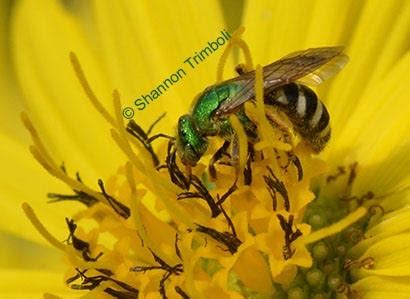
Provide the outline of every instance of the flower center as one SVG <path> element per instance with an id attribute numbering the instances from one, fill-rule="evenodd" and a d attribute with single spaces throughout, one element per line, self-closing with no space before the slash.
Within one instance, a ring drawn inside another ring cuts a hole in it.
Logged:
<path id="1" fill-rule="evenodd" d="M 259 141 L 249 146 L 245 131 L 235 115 L 229 119 L 237 138 L 237 147 L 219 158 L 214 167 L 218 178 L 213 182 L 205 170 L 211 157 L 205 155 L 191 173 L 185 173 L 177 157 L 173 138 L 154 146 L 154 140 L 161 135 L 152 136 L 135 122 L 123 123 L 119 92 L 113 91 L 115 115 L 111 115 L 99 102 L 88 83 L 76 56 L 72 53 L 70 57 L 81 84 L 94 106 L 113 127 L 111 135 L 128 159 L 128 163 L 106 182 L 98 180 L 99 190 L 88 188 L 78 175 L 74 178 L 53 160 L 27 116 L 23 115 L 23 121 L 31 134 L 34 144 L 31 148 L 33 155 L 50 174 L 60 179 L 73 189 L 73 195 L 49 194 L 53 201 L 76 200 L 87 208 L 66 220 L 69 235 L 65 244 L 58 242 L 44 227 L 27 204 L 23 206 L 27 216 L 43 236 L 56 247 L 65 252 L 71 268 L 66 278 L 67 285 L 76 290 L 89 290 L 92 296 L 103 293 L 114 298 L 136 298 L 140 295 L 158 294 L 163 298 L 228 298 L 239 295 L 249 298 L 305 298 L 312 296 L 324 298 L 337 293 L 356 294 L 349 286 L 351 279 L 348 272 L 355 267 L 371 267 L 373 260 L 356 261 L 349 256 L 349 250 L 362 237 L 369 219 L 363 206 L 356 209 L 364 200 L 373 198 L 371 192 L 362 198 L 348 197 L 336 199 L 337 192 L 324 192 L 332 189 L 332 181 L 340 180 L 343 175 L 328 176 L 326 188 L 311 192 L 312 178 L 326 172 L 326 163 L 312 156 L 312 150 L 304 141 L 293 134 L 291 123 L 277 111 L 268 116 L 263 102 L 263 83 L 261 66 L 256 67 L 256 106 L 245 104 L 246 114 L 257 124 Z M 221 81 L 225 61 L 234 44 L 240 46 L 245 54 L 247 71 L 253 68 L 248 47 L 240 37 L 242 29 L 232 35 L 231 41 L 221 59 L 217 77 Z M 351 172 L 344 176 L 348 187 L 353 183 L 355 171 L 353 167 Z M 217 139 L 211 139 L 211 152 L 215 154 L 219 145 Z"/>

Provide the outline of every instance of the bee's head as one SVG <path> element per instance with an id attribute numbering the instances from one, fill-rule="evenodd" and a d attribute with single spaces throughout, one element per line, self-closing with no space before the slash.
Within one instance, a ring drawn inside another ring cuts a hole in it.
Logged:
<path id="1" fill-rule="evenodd" d="M 177 151 L 180 158 L 183 164 L 189 166 L 195 166 L 198 161 L 204 154 L 206 152 L 208 143 L 205 137 L 203 137 L 200 135 L 191 115 L 184 115 L 179 118 L 177 132 Z"/>

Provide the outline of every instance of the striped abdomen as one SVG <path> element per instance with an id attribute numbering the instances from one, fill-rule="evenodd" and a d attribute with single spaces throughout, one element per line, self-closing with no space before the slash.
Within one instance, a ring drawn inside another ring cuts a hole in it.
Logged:
<path id="1" fill-rule="evenodd" d="M 300 84 L 292 83 L 280 87 L 270 91 L 265 92 L 264 100 L 266 104 L 276 106 L 285 113 L 292 123 L 295 131 L 301 135 L 310 145 L 314 151 L 318 153 L 323 149 L 330 138 L 331 132 L 329 120 L 329 114 L 325 106 L 317 97 L 314 91 L 306 86 Z"/>

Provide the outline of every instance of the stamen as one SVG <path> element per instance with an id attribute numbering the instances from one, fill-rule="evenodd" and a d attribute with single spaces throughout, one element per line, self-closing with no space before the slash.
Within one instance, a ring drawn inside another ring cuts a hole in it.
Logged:
<path id="1" fill-rule="evenodd" d="M 125 127 L 122 125 L 122 129 L 114 130 L 116 129 L 111 129 L 111 135 L 114 140 L 118 146 L 139 171 L 138 173 L 143 179 L 146 184 L 153 190 L 158 190 L 158 186 L 159 186 L 174 194 L 178 194 L 179 192 L 178 188 L 177 188 L 162 177 L 161 177 L 155 169 L 149 166 L 145 167 L 144 163 L 141 161 L 131 147 L 127 136 Z M 119 93 L 115 90 L 113 94 L 114 106 L 118 108 L 116 108 L 117 121 L 121 116 L 120 109 L 118 109 L 120 99 L 119 98 Z M 139 153 L 146 153 L 144 149 L 141 145 L 134 140 L 133 144 L 137 146 Z M 149 157 L 148 158 L 144 161 L 150 161 Z M 159 183 L 154 186 L 153 182 Z M 115 128 L 118 126 L 114 126 Z"/>
<path id="2" fill-rule="evenodd" d="M 372 216 L 376 216 L 380 217 L 384 215 L 385 214 L 385 210 L 382 205 L 376 204 L 374 204 L 369 207 L 369 212 Z"/>
<path id="3" fill-rule="evenodd" d="M 62 168 L 57 165 L 57 164 L 51 157 L 47 151 L 31 121 L 25 113 L 22 113 L 21 117 L 23 122 L 30 134 L 35 145 L 34 146 L 30 146 L 30 150 L 34 158 L 53 176 L 59 179 L 65 183 L 71 188 L 85 193 L 93 197 L 106 204 L 110 204 L 104 196 L 88 187 L 77 180 L 70 178 Z"/>
<path id="4" fill-rule="evenodd" d="M 113 103 L 115 114 L 116 121 L 117 125 L 116 128 L 125 132 L 124 120 L 120 112 L 121 110 L 121 104 L 120 95 L 117 89 L 114 89 L 112 96 L 113 98 Z"/>
<path id="5" fill-rule="evenodd" d="M 103 254 L 103 252 L 101 252 L 94 257 L 91 257 L 90 243 L 87 242 L 75 236 L 75 232 L 77 228 L 77 226 L 74 221 L 75 220 L 66 218 L 66 222 L 68 226 L 69 232 L 69 236 L 67 240 L 66 241 L 68 245 L 72 245 L 76 250 L 80 251 L 85 262 L 96 262 Z"/>
<path id="6" fill-rule="evenodd" d="M 109 204 L 117 214 L 126 219 L 130 216 L 130 209 L 125 205 L 118 201 L 113 197 L 106 192 L 103 181 L 99 178 L 98 183 L 98 184 L 104 197 Z"/>
<path id="7" fill-rule="evenodd" d="M 205 234 L 209 236 L 216 241 L 221 243 L 225 245 L 226 246 L 228 251 L 233 255 L 237 252 L 238 248 L 242 243 L 242 241 L 236 237 L 236 236 L 231 233 L 227 232 L 220 232 L 210 227 L 207 227 L 199 224 L 195 224 L 197 225 L 196 231 Z"/>
<path id="8" fill-rule="evenodd" d="M 182 299 L 189 299 L 190 297 L 178 286 L 176 286 L 175 289 L 176 292 L 180 295 Z"/>
<path id="9" fill-rule="evenodd" d="M 354 267 L 358 268 L 360 267 L 367 270 L 372 269 L 375 263 L 375 261 L 373 257 L 367 257 L 361 260 L 355 260 L 347 259 L 344 261 L 343 268 L 345 270 L 350 270 Z"/>
<path id="10" fill-rule="evenodd" d="M 286 211 L 290 211 L 290 202 L 288 192 L 285 185 L 282 181 L 278 179 L 272 170 L 268 165 L 267 167 L 268 171 L 270 172 L 270 176 L 268 176 L 264 175 L 263 177 L 267 186 L 269 192 L 271 196 L 273 201 L 272 206 L 274 211 L 276 211 L 277 207 L 277 201 L 276 192 L 277 192 L 282 196 L 284 203 L 284 207 Z"/>
<path id="11" fill-rule="evenodd" d="M 29 148 L 31 153 L 35 159 L 36 160 L 37 160 L 41 166 L 43 166 L 50 174 L 52 170 L 53 172 L 53 168 L 49 165 L 44 156 L 41 155 L 39 150 L 38 148 L 34 146 L 30 146 Z"/>
<path id="12" fill-rule="evenodd" d="M 133 219 L 139 235 L 143 242 L 145 244 L 159 256 L 166 261 L 171 264 L 176 262 L 176 260 L 170 256 L 165 254 L 151 239 L 147 234 L 145 229 L 141 221 L 140 212 L 142 209 L 146 209 L 141 202 L 141 198 L 137 195 L 136 191 L 136 186 L 133 173 L 132 164 L 128 161 L 126 165 L 126 174 L 128 183 L 131 190 L 130 202 L 131 214 Z"/>
<path id="13" fill-rule="evenodd" d="M 297 227 L 294 231 L 293 226 L 294 216 L 290 214 L 287 221 L 284 216 L 280 214 L 277 214 L 277 218 L 279 219 L 280 225 L 283 230 L 285 234 L 285 244 L 283 248 L 283 256 L 285 260 L 291 259 L 294 253 L 295 253 L 296 249 L 292 249 L 291 244 L 297 239 L 302 236 L 302 233 Z"/>
<path id="14" fill-rule="evenodd" d="M 221 203 L 219 206 L 221 210 L 223 215 L 224 215 L 225 219 L 228 224 L 228 225 L 231 230 L 233 236 L 236 237 L 237 237 L 237 235 L 235 227 L 232 220 L 231 219 L 226 212 Z M 219 197 L 218 200 L 219 202 Z"/>
<path id="15" fill-rule="evenodd" d="M 21 112 L 21 119 L 24 125 L 29 132 L 31 136 L 32 140 L 34 144 L 38 149 L 40 154 L 44 157 L 44 161 L 49 165 L 53 167 L 58 167 L 47 151 L 41 139 L 38 134 L 38 133 L 30 119 L 25 112 Z"/>
<path id="16" fill-rule="evenodd" d="M 113 102 L 115 110 L 116 122 L 114 123 L 114 127 L 118 132 L 118 141 L 122 141 L 119 143 L 117 142 L 118 146 L 125 151 L 123 152 L 132 157 L 131 161 L 132 160 L 141 172 L 145 172 L 147 169 L 142 161 L 148 161 L 145 156 L 141 161 L 137 156 L 132 150 L 129 141 L 123 122 L 123 118 L 121 112 L 120 96 L 117 90 L 113 90 Z M 135 145 L 143 156 L 145 153 L 144 149 L 142 148 L 140 144 L 135 143 Z M 112 135 L 115 141 L 117 141 L 115 137 Z"/>
<path id="17" fill-rule="evenodd" d="M 338 172 L 336 174 L 332 175 L 328 175 L 326 178 L 326 183 L 329 183 L 336 180 L 339 177 L 347 173 L 346 172 L 346 171 L 344 167 L 342 166 L 338 166 L 340 167 L 337 167 Z"/>
<path id="18" fill-rule="evenodd" d="M 201 198 L 205 200 L 209 207 L 211 211 L 211 216 L 212 218 L 216 218 L 221 212 L 221 211 L 218 204 L 214 199 L 207 189 L 206 187 L 198 177 L 192 174 L 191 179 L 191 183 L 197 190 L 197 192 L 185 192 L 181 193 L 178 195 L 178 199 L 197 198 Z"/>
<path id="19" fill-rule="evenodd" d="M 352 186 L 355 179 L 357 175 L 357 170 L 358 162 L 353 162 L 349 167 L 350 170 L 348 180 L 348 184 L 347 182 L 348 187 L 350 187 Z"/>
<path id="20" fill-rule="evenodd" d="M 318 230 L 303 238 L 305 245 L 315 242 L 332 235 L 340 232 L 349 226 L 356 222 L 361 218 L 367 214 L 367 209 L 363 207 L 360 207 L 346 217 L 338 222 L 333 224 L 329 226 Z"/>
<path id="21" fill-rule="evenodd" d="M 121 111 L 121 103 L 119 91 L 115 89 L 113 92 L 113 106 L 114 106 L 117 125 L 116 127 L 122 140 L 123 140 L 122 144 L 126 147 L 128 153 L 133 153 L 133 152 L 129 143 L 130 140 L 138 149 L 140 154 L 143 156 L 139 160 L 134 154 L 134 160 L 138 159 L 138 164 L 143 164 L 143 161 L 150 161 L 148 154 L 149 152 L 153 158 L 154 166 L 158 166 L 154 164 L 159 164 L 158 158 L 156 156 L 151 146 L 145 142 L 147 140 L 142 140 L 144 147 L 143 149 L 140 143 L 137 143 L 135 139 L 128 138 L 127 129 L 124 125 L 123 117 Z M 150 169 L 151 175 L 157 176 L 147 164 L 143 169 Z M 147 134 L 145 132 L 140 132 L 143 133 L 147 138 Z"/>
<path id="22" fill-rule="evenodd" d="M 234 140 L 236 136 L 238 140 L 239 154 L 239 166 L 237 169 L 237 175 L 244 172 L 243 171 L 244 169 L 247 161 L 248 149 L 248 143 L 247 136 L 243 127 L 238 119 L 236 115 L 231 115 L 229 119 L 235 134 L 233 137 Z M 232 147 L 235 147 L 235 139 L 231 144 Z M 235 160 L 235 156 L 231 157 Z"/>
<path id="23" fill-rule="evenodd" d="M 264 91 L 263 72 L 262 67 L 258 65 L 255 72 L 255 87 L 256 109 L 254 110 L 255 114 L 255 119 L 257 119 L 259 124 L 258 127 L 260 136 L 260 140 L 255 146 L 255 150 L 260 150 L 267 147 L 272 148 L 277 148 L 282 149 L 287 151 L 291 150 L 291 146 L 289 144 L 279 141 L 276 130 L 273 130 L 266 117 L 264 99 Z M 266 157 L 271 158 L 270 150 L 265 155 Z M 279 170 L 279 166 L 275 165 L 275 172 Z M 275 137 L 271 136 L 274 135 Z"/>
<path id="24" fill-rule="evenodd" d="M 159 200 L 163 203 L 165 208 L 172 217 L 176 217 L 173 219 L 178 219 L 182 222 L 189 227 L 193 227 L 194 225 L 190 218 L 188 214 L 176 206 L 170 199 L 180 192 L 178 188 L 162 177 L 157 174 L 159 173 L 150 169 L 145 169 L 141 165 L 136 155 L 131 149 L 119 135 L 113 128 L 111 133 L 114 140 L 117 144 L 123 151 L 134 165 L 136 169 L 140 168 L 139 174 L 142 178 L 145 185 L 157 195 Z M 140 170 L 143 168 L 146 173 L 145 174 Z"/>
<path id="25" fill-rule="evenodd" d="M 105 109 L 92 89 L 75 53 L 70 53 L 71 64 L 86 95 L 96 109 L 112 127 L 110 134 L 127 159 L 125 170 L 126 181 L 115 177 L 111 183 L 119 193 L 107 193 L 102 180 L 97 181 L 102 190 L 93 190 L 85 185 L 79 177 L 69 176 L 65 170 L 56 163 L 46 149 L 29 118 L 22 113 L 22 120 L 32 137 L 34 145 L 30 149 L 36 160 L 52 175 L 64 182 L 74 190 L 75 195 L 50 194 L 57 200 L 87 198 L 82 202 L 91 206 L 99 201 L 113 208 L 116 213 L 105 214 L 106 208 L 99 205 L 75 215 L 73 220 L 66 220 L 70 233 L 67 243 L 60 242 L 47 231 L 28 204 L 22 206 L 26 215 L 43 237 L 54 246 L 64 251 L 77 273 L 65 281 L 73 289 L 90 291 L 83 298 L 105 296 L 119 298 L 134 298 L 155 292 L 157 297 L 167 298 L 167 291 L 185 298 L 203 298 L 210 293 L 201 282 L 204 274 L 208 275 L 211 283 L 223 281 L 229 293 L 246 297 L 256 295 L 259 289 L 253 288 L 239 272 L 243 266 L 251 270 L 253 261 L 258 271 L 260 263 L 288 260 L 298 270 L 293 277 L 272 272 L 272 280 L 266 283 L 278 294 L 294 298 L 306 295 L 302 280 L 310 294 L 335 296 L 335 291 L 351 296 L 359 296 L 358 292 L 351 289 L 349 272 L 353 267 L 372 268 L 375 261 L 370 257 L 359 260 L 351 260 L 350 248 L 359 236 L 361 241 L 367 228 L 383 211 L 383 207 L 374 204 L 375 195 L 370 192 L 360 197 L 351 197 L 347 191 L 343 201 L 335 201 L 328 211 L 327 197 L 318 195 L 315 199 L 310 187 L 311 178 L 318 172 L 310 151 L 295 145 L 292 122 L 274 109 L 268 111 L 264 101 L 264 73 L 260 64 L 252 74 L 256 77 L 245 86 L 255 94 L 255 101 L 244 103 L 244 108 L 253 125 L 245 128 L 235 114 L 229 117 L 234 136 L 211 159 L 215 163 L 227 155 L 231 162 L 219 161 L 237 167 L 236 180 L 227 191 L 229 176 L 225 173 L 209 187 L 203 163 L 185 173 L 179 169 L 175 138 L 160 134 L 149 137 L 155 123 L 146 131 L 133 121 L 128 122 L 122 117 L 120 92 L 115 89 L 112 94 L 114 113 Z M 237 254 L 243 241 L 266 235 L 266 229 L 274 235 L 278 226 L 284 231 L 282 254 L 274 255 L 270 246 L 261 247 L 260 258 L 243 261 Z M 237 46 L 245 58 L 247 65 L 238 70 L 239 75 L 253 70 L 253 63 L 248 46 L 242 38 L 244 28 L 240 27 L 233 35 L 220 60 L 217 71 L 217 80 L 221 82 L 228 57 Z M 160 157 L 150 143 L 158 137 L 170 138 L 165 162 L 169 175 L 160 169 Z M 150 234 L 156 227 L 147 227 L 153 222 L 145 220 L 154 217 L 174 231 L 166 241 L 158 234 Z M 328 183 L 344 174 L 350 192 L 356 176 L 356 165 L 344 168 L 336 175 L 327 177 Z M 77 221 L 84 218 L 96 220 L 97 226 L 84 235 L 76 233 Z M 159 205 L 169 217 L 165 220 L 148 207 Z M 341 213 L 348 213 L 355 204 L 347 205 L 354 199 L 361 206 L 340 221 Z M 246 187 L 235 185 L 240 173 L 244 173 Z M 272 198 L 272 207 L 261 186 L 264 181 Z M 279 222 L 270 230 L 272 209 Z M 124 196 L 129 208 L 109 194 Z M 149 203 L 143 202 L 145 190 L 152 192 Z M 301 253 L 296 264 L 290 260 L 295 253 Z M 232 155 L 226 154 L 230 141 L 233 151 Z M 258 143 L 248 143 L 248 136 L 257 139 Z M 132 217 L 131 223 L 119 219 L 119 215 L 125 218 Z M 178 201 L 178 199 L 200 198 L 200 204 L 196 200 Z M 336 243 L 332 238 L 317 242 L 337 233 Z M 131 285 L 121 282 L 117 278 L 127 278 Z M 238 223 L 234 217 L 242 215 L 246 217 Z M 234 200 L 227 199 L 239 188 Z M 316 265 L 306 271 L 300 268 L 304 266 Z M 254 218 L 248 213 L 250 208 L 255 211 Z M 314 230 L 308 235 L 308 223 Z M 206 268 L 201 259 L 210 261 Z M 241 230 L 237 232 L 232 218 Z M 56 299 L 53 295 L 47 294 L 49 299 Z M 204 271 L 198 275 L 198 266 Z M 134 271 L 135 279 L 128 277 Z M 308 165 L 305 174 L 302 166 Z M 251 185 L 252 174 L 256 180 Z M 150 251 L 153 259 L 146 256 Z M 372 212 L 378 212 L 373 219 Z M 158 286 L 152 288 L 152 281 Z M 334 224 L 324 228 L 329 222 Z M 221 250 L 231 253 L 221 254 Z M 148 276 L 140 280 L 144 273 Z"/>
<path id="26" fill-rule="evenodd" d="M 130 160 L 136 167 L 138 169 L 142 172 L 145 171 L 142 162 L 138 159 L 137 155 L 133 152 L 129 145 L 127 141 L 123 139 L 120 135 L 115 129 L 111 129 L 111 135 L 114 141 L 115 141 L 117 145 Z"/>
<path id="27" fill-rule="evenodd" d="M 80 63 L 75 53 L 74 52 L 70 52 L 70 60 L 76 75 L 85 93 L 93 105 L 96 109 L 111 125 L 115 127 L 115 121 L 114 119 L 103 106 L 96 96 L 94 92 L 91 88 L 89 83 L 84 73 Z"/>
<path id="28" fill-rule="evenodd" d="M 146 168 L 143 163 L 132 149 L 128 141 L 128 139 L 121 135 L 121 133 L 114 129 L 111 129 L 111 135 L 113 139 L 117 145 L 129 159 L 138 171 L 138 173 L 146 184 L 152 188 L 152 182 L 153 178 L 163 181 L 160 183 L 165 183 L 164 185 L 160 185 L 169 187 L 169 191 L 177 193 L 180 191 L 158 176 L 157 173 L 153 171 L 153 168 Z M 140 151 L 143 151 L 142 147 Z"/>
<path id="29" fill-rule="evenodd" d="M 135 266 L 130 268 L 129 271 L 134 272 L 141 272 L 145 273 L 146 271 L 157 270 L 162 270 L 165 272 L 160 281 L 159 286 L 159 292 L 162 298 L 169 298 L 166 296 L 165 283 L 171 275 L 173 275 L 178 276 L 182 274 L 184 270 L 183 265 L 179 263 L 172 266 L 163 260 L 156 254 L 151 250 L 150 251 L 155 261 L 158 265 L 150 266 Z"/>
<path id="30" fill-rule="evenodd" d="M 97 203 L 98 201 L 97 199 L 93 197 L 86 193 L 73 189 L 73 192 L 76 194 L 69 195 L 54 193 L 49 193 L 48 192 L 47 197 L 51 199 L 48 203 L 53 203 L 63 201 L 76 201 L 80 202 L 88 207 L 90 207 Z M 76 175 L 76 179 L 81 183 L 83 183 L 79 174 L 77 171 Z M 65 174 L 66 172 L 64 165 L 62 165 L 61 168 L 62 169 Z"/>
<path id="31" fill-rule="evenodd" d="M 241 39 L 241 36 L 245 29 L 242 25 L 232 34 L 232 37 L 229 43 L 221 56 L 217 69 L 217 82 L 221 82 L 223 78 L 223 71 L 225 67 L 227 59 L 230 53 L 233 49 L 235 45 L 242 49 L 245 58 L 246 64 L 246 70 L 250 72 L 253 68 L 252 58 L 250 52 L 249 48 L 245 42 Z"/>
<path id="32" fill-rule="evenodd" d="M 354 244 L 356 244 L 365 239 L 364 231 L 358 228 L 354 227 L 348 230 L 347 236 L 348 240 Z"/>
<path id="33" fill-rule="evenodd" d="M 239 37 L 233 36 L 233 38 L 237 46 L 238 45 L 242 50 L 245 58 L 246 64 L 246 69 L 249 71 L 253 69 L 253 66 L 252 57 L 250 53 L 250 50 L 246 42 L 238 36 Z"/>
<path id="34" fill-rule="evenodd" d="M 358 291 L 356 290 L 352 290 L 348 284 L 346 283 L 341 283 L 338 287 L 337 285 L 336 292 L 343 294 L 348 298 L 351 299 L 361 299 L 362 297 Z"/>
<path id="35" fill-rule="evenodd" d="M 42 156 L 37 147 L 31 145 L 30 150 L 36 160 L 53 176 L 57 178 L 66 184 L 73 189 L 80 191 L 87 194 L 103 203 L 110 205 L 110 202 L 101 194 L 95 191 L 78 181 L 71 178 L 63 171 L 59 167 L 55 168 L 48 164 L 48 161 Z M 55 164 L 54 162 L 53 160 L 53 164 Z"/>
<path id="36" fill-rule="evenodd" d="M 52 236 L 42 223 L 40 221 L 32 208 L 28 203 L 24 202 L 22 205 L 23 210 L 26 216 L 30 221 L 32 224 L 43 237 L 48 242 L 55 247 L 65 252 L 67 249 L 67 245 L 62 244 L 62 243 Z"/>

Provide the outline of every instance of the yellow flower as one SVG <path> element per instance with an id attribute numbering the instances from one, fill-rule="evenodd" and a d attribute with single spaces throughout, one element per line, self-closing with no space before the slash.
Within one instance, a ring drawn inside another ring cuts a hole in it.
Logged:
<path id="1" fill-rule="evenodd" d="M 31 153 L 41 166 L 34 160 L 18 137 L 2 132 L 2 164 L 6 169 L 2 180 L 3 208 L 8 213 L 1 217 L 2 256 L 10 258 L 2 261 L 1 296 L 7 298 L 38 298 L 41 293 L 81 298 L 231 298 L 324 298 L 334 296 L 377 298 L 388 295 L 398 298 L 409 298 L 410 254 L 408 205 L 409 197 L 409 109 L 407 102 L 410 60 L 407 44 L 410 14 L 410 1 L 304 1 L 246 2 L 242 20 L 247 32 L 238 31 L 229 41 L 244 48 L 247 67 L 252 67 L 246 43 L 256 69 L 256 106 L 246 104 L 246 111 L 258 124 L 261 140 L 255 144 L 255 160 L 251 163 L 252 185 L 245 185 L 241 174 L 235 188 L 231 187 L 237 173 L 234 167 L 217 165 L 218 180 L 211 182 L 206 171 L 207 162 L 220 144 L 217 138 L 211 138 L 211 148 L 193 172 L 191 193 L 184 192 L 180 174 L 171 182 L 167 168 L 155 169 L 148 143 L 141 144 L 135 137 L 140 132 L 123 117 L 121 107 L 133 107 L 135 123 L 145 130 L 165 111 L 167 115 L 155 125 L 154 132 L 175 135 L 174 128 L 179 116 L 189 111 L 190 102 L 206 87 L 215 83 L 216 76 L 233 77 L 235 65 L 230 55 L 224 68 L 218 63 L 227 43 L 192 67 L 185 62 L 222 34 L 225 27 L 219 2 L 118 1 L 62 2 L 47 0 L 20 0 L 13 9 L 11 19 L 12 58 L 26 113 L 22 119 L 32 138 Z M 344 45 L 351 61 L 341 73 L 316 90 L 331 114 L 332 138 L 324 152 L 316 158 L 300 138 L 292 138 L 268 124 L 262 103 L 261 65 L 265 65 L 291 52 L 311 47 Z M 179 70 L 182 64 L 186 73 L 154 101 L 147 101 L 140 112 L 134 104 Z M 239 137 L 239 168 L 246 167 L 246 145 L 245 134 L 235 117 L 230 120 Z M 163 163 L 167 154 L 167 141 L 155 140 L 153 150 Z M 167 166 L 174 175 L 178 171 L 171 160 Z M 45 194 L 58 202 L 48 205 Z M 61 257 L 50 248 L 50 244 L 59 249 Z M 237 62 L 246 62 L 240 55 Z"/>

